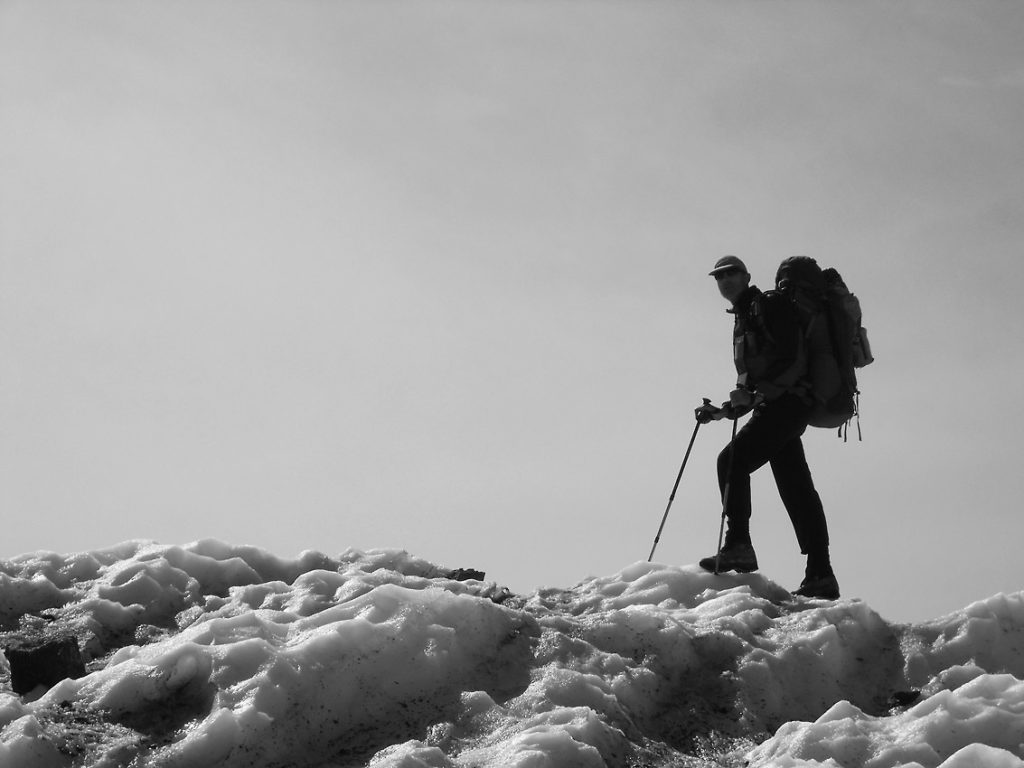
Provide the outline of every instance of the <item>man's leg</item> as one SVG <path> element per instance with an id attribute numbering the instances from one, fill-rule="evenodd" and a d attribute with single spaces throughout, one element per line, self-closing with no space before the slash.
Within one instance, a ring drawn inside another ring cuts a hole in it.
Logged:
<path id="1" fill-rule="evenodd" d="M 765 464 L 790 441 L 803 432 L 805 425 L 798 424 L 794 426 L 792 418 L 787 416 L 791 409 L 784 400 L 760 408 L 736 435 L 736 439 L 718 455 L 718 475 L 728 526 L 723 549 L 724 563 L 720 564 L 722 570 L 756 571 L 756 556 L 750 543 L 749 522 L 751 512 L 750 475 Z M 703 558 L 699 565 L 710 570 L 714 568 L 714 558 Z M 728 484 L 728 498 L 725 492 Z"/>
<path id="2" fill-rule="evenodd" d="M 725 511 L 730 530 L 749 540 L 749 520 L 751 513 L 750 475 L 770 461 L 791 442 L 802 434 L 807 425 L 798 418 L 793 417 L 794 410 L 785 398 L 767 405 L 757 411 L 744 427 L 740 429 L 731 445 L 727 445 L 718 456 L 718 474 L 720 489 L 724 502 L 725 488 L 729 484 L 729 494 Z"/>
<path id="3" fill-rule="evenodd" d="M 771 466 L 781 498 L 793 525 L 802 553 L 816 559 L 821 559 L 827 564 L 829 540 L 827 525 L 822 503 L 814 485 L 799 436 L 786 444 L 770 461 Z"/>
<path id="4" fill-rule="evenodd" d="M 796 437 L 771 459 L 771 465 L 781 497 L 795 529 L 802 553 L 807 555 L 805 577 L 796 593 L 807 596 L 834 599 L 839 597 L 839 586 L 834 574 L 830 560 L 828 527 L 820 497 L 815 488 L 800 439 Z"/>

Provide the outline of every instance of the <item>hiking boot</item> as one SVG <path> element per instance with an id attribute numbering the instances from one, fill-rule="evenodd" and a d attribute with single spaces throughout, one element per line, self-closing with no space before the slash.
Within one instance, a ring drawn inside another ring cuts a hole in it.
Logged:
<path id="1" fill-rule="evenodd" d="M 722 549 L 718 562 L 718 572 L 734 571 L 742 573 L 752 572 L 758 569 L 756 554 L 750 542 L 741 542 L 727 545 Z M 708 571 L 715 572 L 716 556 L 710 556 L 699 561 L 699 566 Z"/>
<path id="2" fill-rule="evenodd" d="M 807 576 L 802 582 L 799 588 L 792 593 L 795 595 L 812 598 L 817 598 L 833 600 L 840 598 L 839 585 L 834 574 L 819 576 Z"/>

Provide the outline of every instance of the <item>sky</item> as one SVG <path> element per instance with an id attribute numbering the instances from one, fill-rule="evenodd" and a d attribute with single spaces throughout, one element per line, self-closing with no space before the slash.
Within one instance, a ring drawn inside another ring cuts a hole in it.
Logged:
<path id="1" fill-rule="evenodd" d="M 396 547 L 450 567 L 476 567 L 516 591 L 573 584 L 647 558 L 703 398 L 724 399 L 732 387 L 731 321 L 707 271 L 721 254 L 738 254 L 765 288 L 781 258 L 804 253 L 838 269 L 861 301 L 877 362 L 861 373 L 862 443 L 812 429 L 804 443 L 832 531 L 832 558 L 844 595 L 861 598 L 891 621 L 924 621 L 1023 583 L 1020 449 L 1024 332 L 1017 316 L 1024 257 L 1024 7 L 1014 2 L 630 2 L 533 0 L 96 2 L 0 0 L 0 511 L 6 524 L 0 558 L 37 550 L 74 552 L 141 538 L 176 544 L 211 537 L 279 553 Z M 720 513 L 713 462 L 730 435 L 726 422 L 701 427 L 654 559 L 690 564 L 716 550 Z M 755 474 L 752 534 L 765 575 L 796 588 L 804 565 L 768 470 Z"/>

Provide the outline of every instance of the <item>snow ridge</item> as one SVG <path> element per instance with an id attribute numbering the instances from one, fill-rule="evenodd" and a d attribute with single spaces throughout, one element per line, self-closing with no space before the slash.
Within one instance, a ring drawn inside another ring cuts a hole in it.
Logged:
<path id="1" fill-rule="evenodd" d="M 923 625 L 891 625 L 860 600 L 820 601 L 797 599 L 760 574 L 714 576 L 696 567 L 637 563 L 612 576 L 588 579 L 573 587 L 514 596 L 494 582 L 477 581 L 397 550 L 347 551 L 333 558 L 312 550 L 287 560 L 262 550 L 207 540 L 180 547 L 133 541 L 100 551 L 64 555 L 37 553 L 0 562 L 0 642 L 62 634 L 76 638 L 87 674 L 18 694 L 0 655 L 0 768 L 258 766 L 268 768 L 539 766 L 936 766 L 1024 766 L 1024 592 L 990 598 Z"/>

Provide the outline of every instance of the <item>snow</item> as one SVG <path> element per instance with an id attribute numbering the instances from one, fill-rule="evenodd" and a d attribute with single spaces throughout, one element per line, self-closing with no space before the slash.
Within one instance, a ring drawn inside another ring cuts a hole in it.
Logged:
<path id="1" fill-rule="evenodd" d="M 628 766 L 839 766 L 843 768 L 1024 766 L 1024 593 L 1000 594 L 924 624 L 892 624 L 859 600 L 797 600 L 761 574 L 713 576 L 694 566 L 637 563 L 612 576 L 587 579 L 573 587 L 515 596 L 493 581 L 455 581 L 450 570 L 398 550 L 348 551 L 334 557 L 310 551 L 288 560 L 256 548 L 205 540 L 181 547 L 131 541 L 103 551 L 70 554 L 36 553 L 0 562 L 0 641 L 28 631 L 72 631 L 83 653 L 88 674 L 22 695 L 13 692 L 6 660 L 0 655 L 0 767 L 101 766 L 245 766 L 417 768 Z"/>

